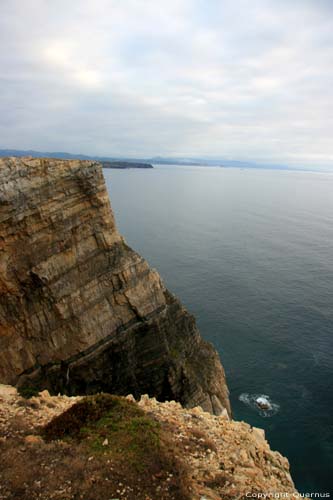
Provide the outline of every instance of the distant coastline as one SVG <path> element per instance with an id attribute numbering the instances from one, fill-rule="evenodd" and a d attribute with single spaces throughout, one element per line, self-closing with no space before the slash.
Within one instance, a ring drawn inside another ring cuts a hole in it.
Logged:
<path id="1" fill-rule="evenodd" d="M 293 166 L 281 164 L 274 164 L 251 161 L 243 160 L 234 160 L 223 158 L 205 158 L 183 157 L 164 157 L 160 156 L 145 158 L 135 158 L 102 156 L 98 156 L 79 154 L 75 154 L 64 152 L 43 152 L 32 150 L 0 149 L 0 157 L 18 157 L 31 156 L 37 158 L 74 159 L 83 160 L 93 160 L 101 162 L 104 168 L 115 168 L 119 169 L 140 168 L 154 168 L 153 165 L 170 165 L 208 167 L 233 168 L 248 169 L 271 170 L 298 171 L 320 171 L 316 168 L 298 166 Z"/>
<path id="2" fill-rule="evenodd" d="M 128 169 L 133 168 L 146 169 L 150 169 L 155 168 L 150 164 L 148 163 L 138 162 L 118 161 L 101 161 L 102 166 L 103 168 L 120 169 Z"/>
<path id="3" fill-rule="evenodd" d="M 70 153 L 58 152 L 42 152 L 30 150 L 27 151 L 23 150 L 18 150 L 7 149 L 3 150 L 0 150 L 0 157 L 26 157 L 28 156 L 36 158 L 43 158 L 66 159 L 71 160 L 75 159 L 84 160 L 95 160 L 101 163 L 103 168 L 114 169 L 128 169 L 133 168 L 146 169 L 150 169 L 155 168 L 151 164 L 143 161 L 131 160 L 122 160 L 106 159 L 97 157 L 93 157 L 77 154 L 79 155 L 75 155 Z"/>

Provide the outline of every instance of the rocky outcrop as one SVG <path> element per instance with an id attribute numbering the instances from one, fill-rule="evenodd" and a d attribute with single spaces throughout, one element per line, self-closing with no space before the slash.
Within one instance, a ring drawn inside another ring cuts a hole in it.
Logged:
<path id="1" fill-rule="evenodd" d="M 164 434 L 177 466 L 171 474 L 167 469 L 147 471 L 144 480 L 142 472 L 131 476 L 114 454 L 117 442 L 111 439 L 103 442 L 103 453 L 93 454 L 75 440 L 57 441 L 50 445 L 41 438 L 43 426 L 82 399 L 63 396 L 52 397 L 45 391 L 29 400 L 20 399 L 15 388 L 0 386 L 0 497 L 9 500 L 18 498 L 33 500 L 41 497 L 45 500 L 57 499 L 61 500 L 78 498 L 106 500 L 112 498 L 122 498 L 126 500 L 166 499 L 181 500 L 229 500 L 251 498 L 276 498 L 280 494 L 285 499 L 299 498 L 290 475 L 288 460 L 277 452 L 271 450 L 265 438 L 264 431 L 242 422 L 231 421 L 225 416 L 214 416 L 203 411 L 199 407 L 187 410 L 174 401 L 159 403 L 154 398 L 142 397 L 138 405 L 159 427 Z M 182 484 L 183 495 L 177 494 L 177 481 Z M 129 450 L 122 449 L 124 456 Z M 132 396 L 127 396 L 126 400 L 132 400 Z"/>
<path id="2" fill-rule="evenodd" d="M 143 395 L 138 403 L 145 411 L 154 416 L 161 424 L 175 429 L 174 438 L 180 450 L 185 450 L 182 457 L 187 466 L 192 481 L 191 488 L 191 499 L 222 500 L 230 500 L 252 498 L 260 498 L 260 494 L 270 495 L 273 499 L 278 492 L 283 492 L 285 499 L 294 499 L 297 494 L 290 472 L 288 460 L 278 452 L 272 451 L 266 439 L 264 429 L 252 427 L 248 423 L 231 420 L 226 416 L 215 416 L 203 411 L 201 407 L 192 408 L 188 411 L 175 401 L 160 403 L 154 399 Z"/>
<path id="3" fill-rule="evenodd" d="M 219 414 L 226 410 L 231 413 L 223 368 L 213 347 L 201 338 L 193 318 L 164 286 L 157 272 L 149 268 L 148 263 L 128 246 L 117 230 L 108 197 L 100 164 L 92 161 L 21 158 L 5 158 L 0 161 L 0 382 L 24 386 L 36 385 L 56 393 L 61 392 L 72 395 L 101 391 L 123 394 L 133 393 L 137 397 L 141 394 L 146 393 L 160 400 L 176 400 L 189 407 L 198 405 L 210 412 Z"/>

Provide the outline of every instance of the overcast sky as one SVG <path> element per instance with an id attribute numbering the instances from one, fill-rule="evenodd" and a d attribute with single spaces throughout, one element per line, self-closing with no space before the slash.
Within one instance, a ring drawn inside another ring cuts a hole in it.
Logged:
<path id="1" fill-rule="evenodd" d="M 143 156 L 159 155 L 219 157 L 312 165 L 333 165 L 333 0 L 0 0 L 0 148 L 31 149 L 102 155 Z"/>

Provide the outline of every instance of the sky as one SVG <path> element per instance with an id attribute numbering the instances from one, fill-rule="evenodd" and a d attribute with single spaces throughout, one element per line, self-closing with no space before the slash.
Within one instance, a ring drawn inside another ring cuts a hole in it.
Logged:
<path id="1" fill-rule="evenodd" d="M 36 0 L 0 0 L 0 148 L 30 149 L 99 155 L 135 157 L 165 156 L 223 158 L 285 164 L 333 167 L 333 0 Z"/>

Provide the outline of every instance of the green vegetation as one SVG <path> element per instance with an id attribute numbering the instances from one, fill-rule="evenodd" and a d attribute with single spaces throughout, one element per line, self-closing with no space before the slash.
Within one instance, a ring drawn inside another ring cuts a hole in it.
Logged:
<path id="1" fill-rule="evenodd" d="M 40 389 L 36 387 L 32 386 L 21 386 L 23 387 L 18 387 L 17 390 L 20 396 L 26 399 L 29 399 L 34 396 L 38 396 Z"/>
<path id="2" fill-rule="evenodd" d="M 74 439 L 85 443 L 90 453 L 108 455 L 117 461 L 129 464 L 139 472 L 152 469 L 161 468 L 161 456 L 161 446 L 160 427 L 159 423 L 149 416 L 134 403 L 123 398 L 106 394 L 86 397 L 58 416 L 45 426 L 43 433 L 45 440 L 64 439 Z"/>

